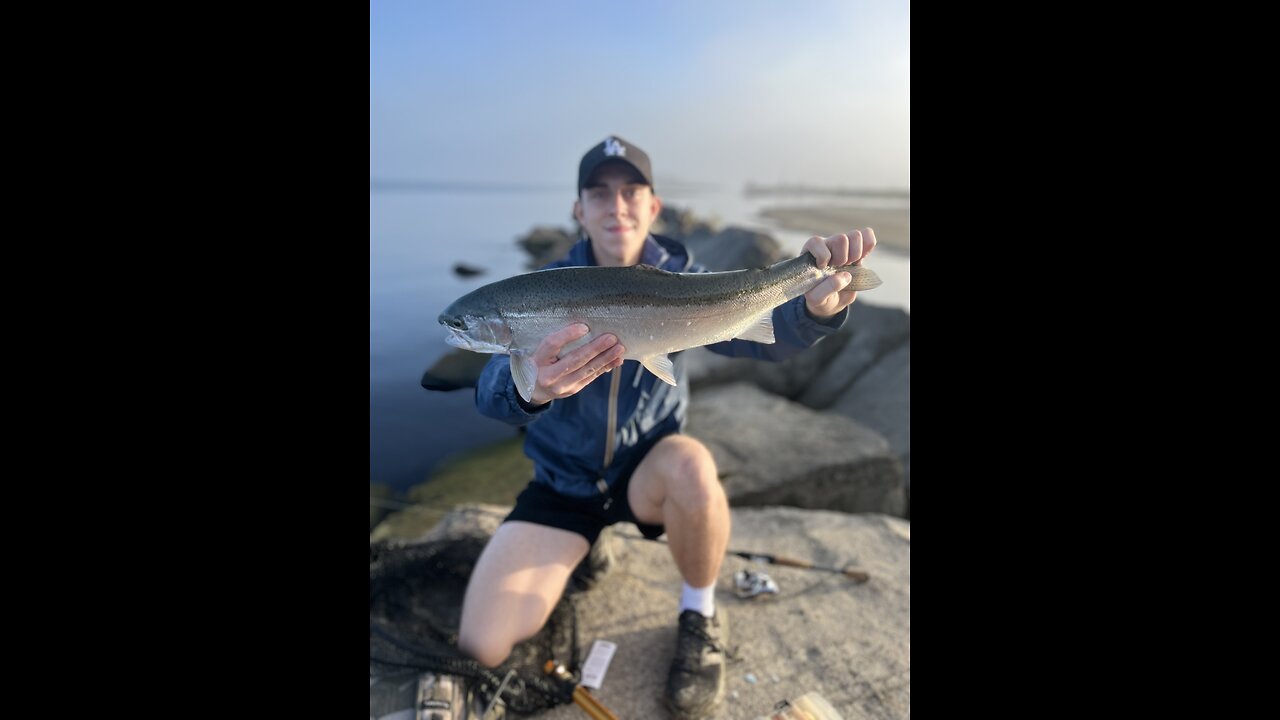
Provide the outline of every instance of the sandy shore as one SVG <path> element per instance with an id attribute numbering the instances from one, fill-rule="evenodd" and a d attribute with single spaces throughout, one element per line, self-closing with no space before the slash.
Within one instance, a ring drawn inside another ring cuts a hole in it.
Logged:
<path id="1" fill-rule="evenodd" d="M 771 206 L 760 211 L 760 215 L 789 230 L 826 235 L 868 227 L 874 230 L 878 246 L 910 256 L 909 233 L 909 209 L 887 208 L 867 208 L 832 203 L 828 204 Z"/>

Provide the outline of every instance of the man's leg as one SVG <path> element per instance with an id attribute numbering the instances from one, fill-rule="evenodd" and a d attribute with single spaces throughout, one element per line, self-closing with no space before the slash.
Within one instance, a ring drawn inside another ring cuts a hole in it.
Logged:
<path id="1" fill-rule="evenodd" d="M 458 643 L 460 648 L 486 666 L 495 667 L 505 660 L 515 644 L 536 634 L 546 622 L 563 592 L 567 578 L 574 568 L 587 554 L 589 546 L 585 538 L 577 533 L 521 521 L 509 521 L 502 524 L 484 549 L 469 580 L 463 603 Z"/>
<path id="2" fill-rule="evenodd" d="M 679 718 L 708 718 L 724 697 L 728 626 L 724 612 L 714 610 L 714 588 L 730 535 L 730 515 L 726 497 L 716 474 L 714 460 L 704 444 L 688 436 L 672 435 L 661 440 L 643 459 L 631 478 L 627 496 L 634 516 L 645 523 L 664 524 L 670 549 L 685 584 L 678 624 L 677 645 L 666 687 L 666 699 L 671 710 Z"/>
<path id="3" fill-rule="evenodd" d="M 631 477 L 628 498 L 633 514 L 645 523 L 664 524 L 670 549 L 681 575 L 688 584 L 699 588 L 714 584 L 724 557 L 730 534 L 730 515 L 726 497 L 717 476 L 714 461 L 708 449 L 700 441 L 685 435 L 670 435 L 661 440 L 640 463 Z"/>

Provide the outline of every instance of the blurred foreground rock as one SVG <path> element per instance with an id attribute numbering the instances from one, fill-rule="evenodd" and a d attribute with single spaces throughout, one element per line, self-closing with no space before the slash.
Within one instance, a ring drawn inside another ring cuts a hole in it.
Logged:
<path id="1" fill-rule="evenodd" d="M 709 446 L 732 507 L 786 505 L 795 507 L 905 515 L 906 497 L 902 466 L 885 439 L 873 430 L 841 415 L 819 413 L 777 395 L 770 394 L 749 383 L 740 382 L 697 391 L 692 398 L 686 431 Z"/>
<path id="2" fill-rule="evenodd" d="M 872 579 L 861 585 L 839 574 L 755 563 L 729 555 L 717 579 L 716 606 L 729 618 L 731 640 L 739 659 L 728 666 L 727 695 L 717 719 L 750 720 L 767 715 L 778 701 L 816 690 L 848 720 L 910 718 L 910 522 L 878 514 L 857 515 L 788 508 L 735 508 L 729 549 L 785 556 L 836 568 L 853 567 L 868 572 Z M 583 658 L 597 638 L 619 645 L 603 684 L 594 694 L 620 718 L 667 718 L 660 699 L 674 648 L 681 579 L 664 544 L 641 540 L 633 524 L 615 525 L 610 544 L 616 563 L 598 586 L 577 600 L 580 650 Z M 450 514 L 422 539 L 492 533 L 509 506 L 470 506 Z M 743 568 L 766 572 L 779 585 L 779 595 L 741 601 L 733 592 L 733 574 Z M 585 716 L 579 707 L 567 704 L 534 716 L 548 720 L 579 720 Z"/>

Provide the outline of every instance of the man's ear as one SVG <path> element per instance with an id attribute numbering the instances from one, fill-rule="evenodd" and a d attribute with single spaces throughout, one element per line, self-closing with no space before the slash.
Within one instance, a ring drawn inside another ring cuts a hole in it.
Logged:
<path id="1" fill-rule="evenodd" d="M 660 197 L 656 195 L 652 195 L 652 207 L 653 207 L 651 220 L 655 220 L 660 214 L 662 207 L 662 201 Z"/>
<path id="2" fill-rule="evenodd" d="M 580 224 L 584 224 L 584 217 L 582 207 L 580 200 L 574 200 L 572 215 Z"/>

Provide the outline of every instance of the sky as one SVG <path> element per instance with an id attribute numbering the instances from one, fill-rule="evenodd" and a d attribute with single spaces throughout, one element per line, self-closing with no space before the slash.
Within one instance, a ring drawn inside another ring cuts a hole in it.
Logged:
<path id="1" fill-rule="evenodd" d="M 614 133 L 645 150 L 653 163 L 656 187 L 676 183 L 741 186 L 748 182 L 855 188 L 906 188 L 910 186 L 909 3 L 905 0 L 636 0 L 629 2 L 561 0 L 370 0 L 370 179 L 573 187 L 579 158 L 594 145 Z"/>

